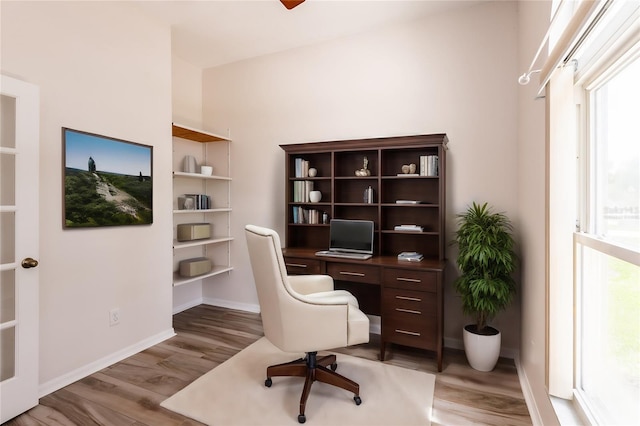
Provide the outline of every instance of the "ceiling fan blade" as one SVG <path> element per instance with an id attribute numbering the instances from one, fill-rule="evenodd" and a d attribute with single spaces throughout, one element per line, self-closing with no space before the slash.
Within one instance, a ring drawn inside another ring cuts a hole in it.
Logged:
<path id="1" fill-rule="evenodd" d="M 289 10 L 295 7 L 304 2 L 304 0 L 280 0 L 283 5 Z"/>

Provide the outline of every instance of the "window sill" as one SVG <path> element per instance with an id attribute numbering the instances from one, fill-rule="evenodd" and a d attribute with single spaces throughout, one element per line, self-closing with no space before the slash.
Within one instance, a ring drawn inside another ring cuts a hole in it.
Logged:
<path id="1" fill-rule="evenodd" d="M 551 401 L 557 417 L 559 421 L 560 425 L 565 426 L 573 425 L 580 426 L 584 424 L 581 420 L 574 406 L 573 401 L 560 398 L 552 396 L 550 396 Z"/>

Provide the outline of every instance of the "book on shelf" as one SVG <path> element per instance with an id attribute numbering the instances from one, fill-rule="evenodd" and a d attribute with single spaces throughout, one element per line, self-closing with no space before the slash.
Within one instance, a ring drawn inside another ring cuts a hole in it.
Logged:
<path id="1" fill-rule="evenodd" d="M 309 193 L 314 190 L 314 181 L 293 181 L 293 202 L 308 202 L 310 201 L 309 197 Z"/>
<path id="2" fill-rule="evenodd" d="M 427 176 L 434 177 L 438 176 L 438 155 L 425 155 L 420 157 L 420 171 L 419 176 Z"/>
<path id="3" fill-rule="evenodd" d="M 415 173 L 398 173 L 397 176 L 408 177 L 415 177 L 420 176 L 419 174 Z"/>
<path id="4" fill-rule="evenodd" d="M 307 209 L 300 206 L 292 206 L 292 215 L 293 223 L 298 224 L 318 224 L 322 223 L 322 212 L 316 209 Z"/>
<path id="5" fill-rule="evenodd" d="M 398 260 L 407 261 L 419 262 L 420 261 L 424 258 L 423 254 L 422 254 L 418 252 L 402 252 L 397 255 Z"/>
<path id="6" fill-rule="evenodd" d="M 419 232 L 423 232 L 423 227 L 418 225 L 410 224 L 406 225 L 396 225 L 394 228 L 395 231 L 404 231 Z"/>
<path id="7" fill-rule="evenodd" d="M 303 159 L 298 157 L 294 159 L 295 167 L 295 177 L 298 178 L 303 177 L 307 177 L 308 175 L 309 165 L 309 161 Z"/>
<path id="8" fill-rule="evenodd" d="M 396 200 L 395 203 L 398 204 L 419 204 L 423 203 L 422 201 L 418 200 Z"/>
<path id="9" fill-rule="evenodd" d="M 206 210 L 212 208 L 211 199 L 210 195 L 202 194 L 185 194 L 182 209 L 192 210 L 190 209 L 199 210 Z M 190 199 L 192 201 L 186 201 L 186 199 Z"/>

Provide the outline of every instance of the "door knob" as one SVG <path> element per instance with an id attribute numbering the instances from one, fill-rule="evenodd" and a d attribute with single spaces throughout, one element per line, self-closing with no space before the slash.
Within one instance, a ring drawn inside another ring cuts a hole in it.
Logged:
<path id="1" fill-rule="evenodd" d="M 38 265 L 38 261 L 32 258 L 28 257 L 24 259 L 23 259 L 21 263 L 21 266 L 26 269 L 31 268 L 37 267 Z"/>

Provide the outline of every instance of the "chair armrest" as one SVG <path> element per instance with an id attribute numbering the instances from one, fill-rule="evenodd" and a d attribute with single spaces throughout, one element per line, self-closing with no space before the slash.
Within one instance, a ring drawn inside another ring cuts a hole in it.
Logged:
<path id="1" fill-rule="evenodd" d="M 296 292 L 303 295 L 322 292 L 330 291 L 334 290 L 334 285 L 333 278 L 328 275 L 290 275 L 288 278 L 291 288 Z"/>
<path id="2" fill-rule="evenodd" d="M 300 296 L 300 300 L 317 305 L 349 305 L 359 309 L 359 302 L 350 292 L 343 290 L 332 290 L 334 291 L 321 292 Z"/>

